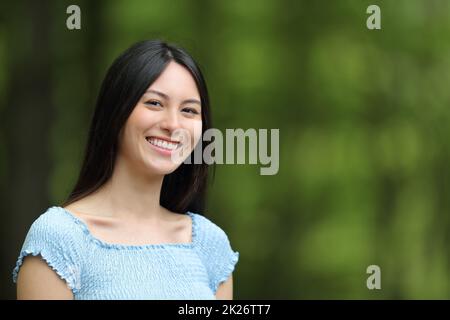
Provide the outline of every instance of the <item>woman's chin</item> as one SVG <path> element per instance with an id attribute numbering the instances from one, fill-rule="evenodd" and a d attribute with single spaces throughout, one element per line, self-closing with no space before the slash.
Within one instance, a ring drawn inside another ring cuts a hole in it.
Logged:
<path id="1" fill-rule="evenodd" d="M 175 171 L 179 166 L 179 165 L 174 163 L 169 160 L 170 161 L 163 161 L 153 162 L 152 164 L 148 164 L 146 165 L 147 169 L 147 172 L 151 172 L 155 174 L 164 175 L 165 175 L 169 174 Z"/>

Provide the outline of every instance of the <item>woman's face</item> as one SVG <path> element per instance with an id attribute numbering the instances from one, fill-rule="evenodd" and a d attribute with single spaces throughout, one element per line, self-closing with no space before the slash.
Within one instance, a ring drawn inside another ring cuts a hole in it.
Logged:
<path id="1" fill-rule="evenodd" d="M 186 68 L 172 61 L 168 65 L 161 75 L 153 82 L 141 98 L 127 120 L 120 136 L 119 149 L 119 156 L 126 160 L 135 169 L 143 170 L 144 173 L 168 174 L 174 171 L 190 153 L 201 137 L 202 129 L 201 103 L 200 95 L 193 77 Z"/>

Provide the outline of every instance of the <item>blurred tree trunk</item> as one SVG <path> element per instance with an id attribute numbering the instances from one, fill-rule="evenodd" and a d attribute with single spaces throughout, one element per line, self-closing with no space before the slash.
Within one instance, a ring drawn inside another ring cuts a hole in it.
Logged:
<path id="1" fill-rule="evenodd" d="M 7 178 L 3 185 L 0 204 L 3 215 L 0 233 L 2 238 L 0 242 L 1 246 L 2 264 L 0 264 L 0 283 L 2 283 L 1 298 L 15 298 L 15 287 L 12 282 L 11 274 L 21 246 L 31 222 L 44 210 L 48 203 L 47 184 L 51 163 L 49 157 L 49 145 L 48 140 L 50 127 L 52 120 L 51 77 L 51 67 L 50 36 L 51 20 L 48 1 L 28 1 L 23 3 L 11 2 L 7 11 L 5 27 L 7 31 L 7 64 L 9 68 L 8 89 L 6 95 L 6 104 L 3 114 L 5 140 L 7 144 L 6 149 Z"/>
<path id="2" fill-rule="evenodd" d="M 49 184 L 54 166 L 52 152 L 51 130 L 55 123 L 57 114 L 66 110 L 57 111 L 54 93 L 55 73 L 58 63 L 58 52 L 66 52 L 72 48 L 66 41 L 77 41 L 77 47 L 81 49 L 74 58 L 70 55 L 70 63 L 77 62 L 86 70 L 87 91 L 87 101 L 79 102 L 76 112 L 82 115 L 83 122 L 87 122 L 94 103 L 97 92 L 99 50 L 101 43 L 101 9 L 104 1 L 80 1 L 82 29 L 77 31 L 66 30 L 65 22 L 67 17 L 64 4 L 44 1 L 26 1 L 2 5 L 3 23 L 6 31 L 7 62 L 8 70 L 6 96 L 6 105 L 2 110 L 2 126 L 5 142 L 7 175 L 1 186 L 1 195 L 0 210 L 3 214 L 0 226 L 0 252 L 2 259 L 0 266 L 0 299 L 14 299 L 16 295 L 11 275 L 21 247 L 31 223 L 51 205 L 58 205 L 51 200 Z M 74 83 L 68 74 L 64 85 L 71 87 Z M 58 144 L 64 142 L 56 138 Z M 83 124 L 83 129 L 87 128 L 87 124 Z"/>

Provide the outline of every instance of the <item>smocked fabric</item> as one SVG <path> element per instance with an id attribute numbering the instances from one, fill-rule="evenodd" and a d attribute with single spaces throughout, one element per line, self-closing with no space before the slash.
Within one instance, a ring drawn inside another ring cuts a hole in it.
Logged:
<path id="1" fill-rule="evenodd" d="M 48 209 L 33 222 L 27 234 L 13 272 L 13 282 L 16 283 L 18 273 L 24 258 L 28 255 L 39 256 L 65 281 L 72 292 L 75 299 L 121 299 L 188 300 L 214 299 L 220 283 L 228 279 L 239 259 L 239 252 L 233 251 L 226 233 L 209 219 L 197 213 L 187 212 L 192 220 L 192 243 L 172 243 L 137 245 L 114 244 L 105 242 L 93 236 L 84 222 L 63 208 L 55 206 Z"/>

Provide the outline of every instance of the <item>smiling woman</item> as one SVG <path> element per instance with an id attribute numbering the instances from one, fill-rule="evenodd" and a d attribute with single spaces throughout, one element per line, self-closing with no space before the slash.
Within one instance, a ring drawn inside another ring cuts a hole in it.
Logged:
<path id="1" fill-rule="evenodd" d="M 189 156 L 195 147 L 205 147 L 200 135 L 211 126 L 208 93 L 201 71 L 190 55 L 177 46 L 155 40 L 136 43 L 116 59 L 108 71 L 101 88 L 92 120 L 84 159 L 78 181 L 65 203 L 50 208 L 33 223 L 28 233 L 13 272 L 13 279 L 17 284 L 17 296 L 23 299 L 232 299 L 232 274 L 240 254 L 233 251 L 226 233 L 212 221 L 200 214 L 204 207 L 208 168 L 207 163 L 189 164 L 172 161 L 174 153 Z M 173 134 L 181 129 L 188 133 L 189 141 Z"/>

